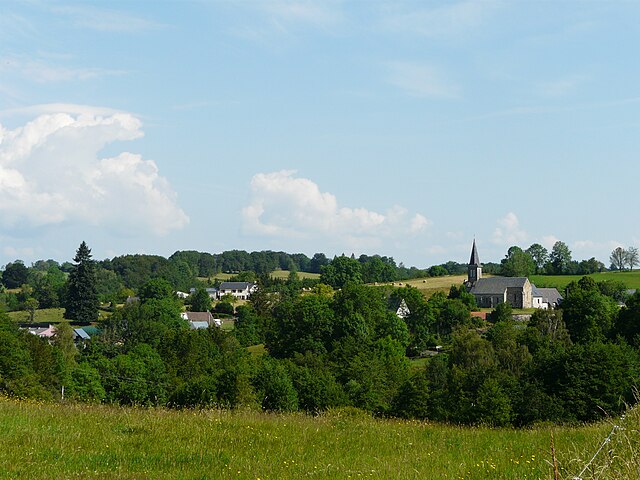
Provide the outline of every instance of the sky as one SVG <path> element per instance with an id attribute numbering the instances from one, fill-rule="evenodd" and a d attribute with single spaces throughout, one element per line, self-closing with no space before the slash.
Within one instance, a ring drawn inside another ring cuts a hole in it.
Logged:
<path id="1" fill-rule="evenodd" d="M 595 257 L 606 264 L 614 247 L 640 246 L 638 179 L 640 175 L 640 2 L 628 1 L 283 1 L 156 1 L 74 2 L 1 0 L 0 5 L 0 266 L 21 258 L 27 264 L 39 259 L 71 260 L 80 242 L 86 241 L 97 260 L 135 252 L 168 256 L 177 251 L 273 250 L 308 254 L 380 254 L 419 269 L 450 260 L 466 263 L 475 237 L 482 262 L 501 260 L 510 246 L 566 242 L 576 260 Z"/>

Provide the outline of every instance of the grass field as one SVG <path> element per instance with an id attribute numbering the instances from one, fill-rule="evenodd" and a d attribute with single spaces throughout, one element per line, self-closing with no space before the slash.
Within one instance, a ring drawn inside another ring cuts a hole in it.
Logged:
<path id="1" fill-rule="evenodd" d="M 601 424 L 577 428 L 543 427 L 524 430 L 453 427 L 412 421 L 379 420 L 342 410 L 316 417 L 245 412 L 142 409 L 103 406 L 39 404 L 0 398 L 0 479 L 56 479 L 79 478 L 120 479 L 354 479 L 365 478 L 401 480 L 410 479 L 552 479 L 550 433 L 554 432 L 556 450 L 562 479 L 569 479 L 581 471 L 611 430 L 611 424 Z M 626 417 L 626 429 L 615 436 L 582 479 L 638 478 L 638 464 L 634 450 L 637 445 L 638 414 L 634 412 Z"/>
<path id="2" fill-rule="evenodd" d="M 271 273 L 271 278 L 280 278 L 287 279 L 291 271 L 287 270 L 276 270 Z M 308 278 L 313 279 L 320 279 L 320 274 L 315 273 L 303 272 L 297 272 L 300 279 Z"/>
<path id="3" fill-rule="evenodd" d="M 213 281 L 218 280 L 223 281 L 227 281 L 233 277 L 237 274 L 222 273 L 218 273 L 210 277 L 198 277 L 198 280 L 205 282 L 209 280 Z M 287 279 L 291 271 L 288 270 L 276 270 L 271 273 L 271 277 L 274 278 Z M 320 274 L 304 272 L 298 272 L 299 278 L 303 279 L 305 278 L 318 279 L 320 278 Z"/>
<path id="4" fill-rule="evenodd" d="M 448 293 L 452 285 L 459 285 L 468 279 L 466 275 L 456 275 L 454 276 L 432 277 L 415 279 L 384 284 L 385 285 L 391 285 L 397 287 L 411 286 L 418 289 L 428 298 L 436 292 L 441 291 Z"/>
<path id="5" fill-rule="evenodd" d="M 622 281 L 626 285 L 628 289 L 640 289 L 640 270 L 629 272 L 608 272 L 596 273 L 587 275 L 597 281 L 603 281 L 607 280 Z M 584 275 L 563 275 L 559 276 L 545 275 L 534 275 L 529 278 L 537 287 L 554 287 L 561 291 L 572 281 L 578 281 Z"/>
<path id="6" fill-rule="evenodd" d="M 64 308 L 50 308 L 48 309 L 39 309 L 35 311 L 34 319 L 34 323 L 49 323 L 54 324 L 63 321 Z M 17 322 L 28 322 L 30 318 L 28 311 L 14 311 L 12 312 L 7 312 L 8 316 Z M 110 313 L 100 309 L 98 312 L 99 320 L 108 317 Z"/>
<path id="7" fill-rule="evenodd" d="M 58 323 L 63 320 L 64 308 L 52 308 L 48 309 L 40 309 L 35 311 L 34 322 L 43 323 Z M 27 322 L 30 318 L 29 312 L 25 311 L 16 311 L 12 312 L 8 312 L 9 317 L 18 322 Z"/>

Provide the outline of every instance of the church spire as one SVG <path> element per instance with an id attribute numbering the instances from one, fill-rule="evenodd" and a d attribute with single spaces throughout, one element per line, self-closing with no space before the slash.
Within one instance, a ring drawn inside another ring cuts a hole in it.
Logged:
<path id="1" fill-rule="evenodd" d="M 474 238 L 470 260 L 469 265 L 474 265 L 480 266 L 481 264 L 480 263 L 478 254 L 476 244 L 475 238 Z"/>
<path id="2" fill-rule="evenodd" d="M 471 285 L 475 284 L 478 280 L 482 278 L 482 266 L 480 262 L 475 240 L 474 238 L 470 260 L 468 267 L 468 283 Z"/>

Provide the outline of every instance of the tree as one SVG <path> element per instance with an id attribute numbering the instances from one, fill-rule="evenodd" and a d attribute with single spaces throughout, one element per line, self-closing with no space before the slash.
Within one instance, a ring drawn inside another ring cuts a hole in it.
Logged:
<path id="1" fill-rule="evenodd" d="M 525 251 L 533 258 L 535 265 L 536 273 L 540 273 L 545 265 L 549 259 L 549 255 L 547 249 L 538 243 L 534 243 Z"/>
<path id="2" fill-rule="evenodd" d="M 2 274 L 2 281 L 6 288 L 17 288 L 24 284 L 28 282 L 28 269 L 21 260 L 16 260 L 15 262 L 7 264 L 3 273 Z"/>
<path id="3" fill-rule="evenodd" d="M 550 255 L 550 263 L 554 274 L 560 274 L 567 273 L 569 265 L 572 259 L 571 256 L 571 252 L 565 242 L 557 241 L 553 246 L 552 251 Z"/>
<path id="4" fill-rule="evenodd" d="M 148 281 L 140 288 L 139 295 L 142 302 L 150 300 L 160 300 L 166 298 L 174 298 L 174 291 L 172 285 L 167 281 L 161 278 L 157 278 Z"/>
<path id="5" fill-rule="evenodd" d="M 314 273 L 321 273 L 323 267 L 329 264 L 329 260 L 327 258 L 324 253 L 316 253 L 311 259 L 309 265 L 309 272 Z"/>
<path id="6" fill-rule="evenodd" d="M 190 297 L 191 307 L 191 311 L 198 312 L 206 312 L 211 309 L 211 298 L 208 293 L 204 288 L 198 288 Z"/>
<path id="7" fill-rule="evenodd" d="M 529 253 L 525 252 L 520 248 L 516 246 L 509 247 L 509 249 L 505 259 L 502 260 L 501 265 L 501 271 L 502 275 L 512 277 L 527 277 L 535 272 L 536 268 L 536 264 L 535 262 Z"/>
<path id="8" fill-rule="evenodd" d="M 622 247 L 618 246 L 612 252 L 610 256 L 611 268 L 617 270 L 622 271 L 627 263 L 626 261 L 627 253 Z"/>
<path id="9" fill-rule="evenodd" d="M 329 264 L 322 268 L 322 273 L 320 279 L 320 281 L 337 289 L 341 288 L 347 283 L 362 283 L 361 264 L 356 260 L 343 255 L 335 258 Z"/>
<path id="10" fill-rule="evenodd" d="M 640 264 L 640 260 L 638 250 L 636 247 L 631 246 L 627 248 L 625 260 L 626 260 L 626 264 L 630 270 L 633 270 L 633 267 Z"/>
<path id="11" fill-rule="evenodd" d="M 76 362 L 77 349 L 74 343 L 74 334 L 73 329 L 68 321 L 61 321 L 56 327 L 53 342 L 55 346 L 59 348 L 62 353 L 65 365 L 69 368 L 73 368 L 75 366 Z"/>
<path id="12" fill-rule="evenodd" d="M 38 300 L 32 297 L 29 297 L 24 303 L 25 308 L 29 313 L 29 322 L 33 322 L 34 321 L 35 313 L 39 306 L 39 304 Z"/>
<path id="13" fill-rule="evenodd" d="M 75 265 L 69 275 L 64 317 L 68 319 L 89 322 L 97 321 L 99 304 L 96 282 L 95 263 L 91 258 L 91 252 L 84 240 L 79 247 L 74 258 Z"/>

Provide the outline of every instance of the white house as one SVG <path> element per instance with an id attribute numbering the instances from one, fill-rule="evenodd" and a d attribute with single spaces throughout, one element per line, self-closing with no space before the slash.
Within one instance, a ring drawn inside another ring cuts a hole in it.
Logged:
<path id="1" fill-rule="evenodd" d="M 191 329 L 205 329 L 210 326 L 214 326 L 220 327 L 222 323 L 221 319 L 213 318 L 211 312 L 182 312 L 180 317 L 184 320 L 188 321 L 189 325 Z"/>
<path id="2" fill-rule="evenodd" d="M 221 282 L 218 292 L 218 299 L 225 295 L 229 294 L 240 300 L 247 300 L 250 296 L 253 293 L 257 290 L 257 286 L 255 283 L 247 282 Z"/>

